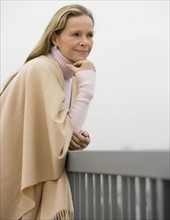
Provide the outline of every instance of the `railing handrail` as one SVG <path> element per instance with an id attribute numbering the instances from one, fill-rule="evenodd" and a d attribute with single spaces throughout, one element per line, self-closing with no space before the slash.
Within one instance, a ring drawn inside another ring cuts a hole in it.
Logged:
<path id="1" fill-rule="evenodd" d="M 125 150 L 115 151 L 89 151 L 85 150 L 83 151 L 69 151 L 67 161 L 67 171 L 69 172 L 92 173 L 96 173 L 100 174 L 101 173 L 106 174 L 128 176 L 134 176 L 165 179 L 170 179 L 170 152 L 167 150 L 129 150 L 123 151 Z"/>

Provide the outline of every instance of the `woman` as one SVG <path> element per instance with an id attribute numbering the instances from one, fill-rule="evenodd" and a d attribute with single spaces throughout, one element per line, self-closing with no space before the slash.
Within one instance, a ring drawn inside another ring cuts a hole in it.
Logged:
<path id="1" fill-rule="evenodd" d="M 89 137 L 87 132 L 83 131 L 83 126 L 89 105 L 94 95 L 95 79 L 95 67 L 87 58 L 93 46 L 93 36 L 94 20 L 91 12 L 83 6 L 76 4 L 65 6 L 58 10 L 47 27 L 39 42 L 27 59 L 23 66 L 9 81 L 4 88 L 1 95 L 1 114 L 2 134 L 1 165 L 1 219 L 8 219 L 74 219 L 74 214 L 73 207 L 69 185 L 65 170 L 65 162 L 68 149 L 74 150 L 86 147 L 90 142 Z"/>

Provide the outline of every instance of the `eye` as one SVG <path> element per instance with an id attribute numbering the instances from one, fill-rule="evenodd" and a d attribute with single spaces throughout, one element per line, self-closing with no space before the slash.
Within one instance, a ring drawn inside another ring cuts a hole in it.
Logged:
<path id="1" fill-rule="evenodd" d="M 73 36 L 79 37 L 80 35 L 80 33 L 76 32 L 72 34 L 74 35 Z"/>
<path id="2" fill-rule="evenodd" d="M 93 38 L 94 34 L 93 33 L 89 33 L 88 32 L 87 37 L 92 38 Z"/>

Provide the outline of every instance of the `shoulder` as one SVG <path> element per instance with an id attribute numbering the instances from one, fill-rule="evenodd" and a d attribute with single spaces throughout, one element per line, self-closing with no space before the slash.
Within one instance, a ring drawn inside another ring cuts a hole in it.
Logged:
<path id="1" fill-rule="evenodd" d="M 48 70 L 54 71 L 58 70 L 57 71 L 61 72 L 61 70 L 58 64 L 46 56 L 42 55 L 42 56 L 37 57 L 31 60 L 25 64 L 23 68 L 29 70 L 45 71 L 50 71 Z"/>
<path id="2" fill-rule="evenodd" d="M 33 77 L 35 80 L 36 76 L 38 78 L 51 78 L 54 80 L 61 81 L 62 84 L 64 80 L 63 75 L 63 74 L 58 64 L 54 61 L 46 56 L 42 55 L 42 56 L 37 57 L 33 59 L 28 62 L 21 68 L 21 72 L 22 72 L 28 76 L 26 77 Z"/>

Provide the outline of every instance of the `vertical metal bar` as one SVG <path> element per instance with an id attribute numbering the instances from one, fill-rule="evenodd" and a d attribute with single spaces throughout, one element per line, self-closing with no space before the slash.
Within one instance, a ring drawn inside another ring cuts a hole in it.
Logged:
<path id="1" fill-rule="evenodd" d="M 103 175 L 103 186 L 104 196 L 103 200 L 104 204 L 103 203 L 104 207 L 104 220 L 108 219 L 109 220 L 109 188 L 108 175 Z"/>
<path id="2" fill-rule="evenodd" d="M 89 209 L 88 207 L 89 212 L 88 215 L 88 219 L 93 219 L 93 181 L 92 174 L 88 174 L 88 203 Z"/>
<path id="3" fill-rule="evenodd" d="M 123 206 L 122 199 L 123 201 L 122 194 L 122 178 L 119 174 L 117 177 L 117 216 L 116 220 L 123 219 Z"/>
<path id="4" fill-rule="evenodd" d="M 88 208 L 88 175 L 89 174 L 85 173 L 85 219 L 88 219 L 88 211 L 89 213 Z"/>
<path id="5" fill-rule="evenodd" d="M 158 215 L 156 207 L 157 200 L 156 185 L 156 180 L 152 179 L 150 179 L 150 190 L 151 198 L 150 196 L 151 210 L 151 219 L 156 220 L 154 219 L 158 219 Z"/>
<path id="6" fill-rule="evenodd" d="M 146 179 L 144 178 L 138 178 L 139 190 L 139 213 L 140 219 L 146 219 L 146 182 L 145 184 Z"/>
<path id="7" fill-rule="evenodd" d="M 131 194 L 130 187 L 130 177 L 127 177 L 127 219 L 130 220 L 131 218 L 131 195 L 130 192 Z"/>
<path id="8" fill-rule="evenodd" d="M 140 195 L 139 182 L 139 178 L 137 177 L 135 177 L 135 207 L 136 219 L 139 220 L 140 218 L 140 204 L 139 203 L 140 199 Z"/>
<path id="9" fill-rule="evenodd" d="M 103 176 L 104 175 L 100 174 L 100 212 L 101 214 L 100 219 L 104 220 L 104 183 Z"/>
<path id="10" fill-rule="evenodd" d="M 128 219 L 128 188 L 127 181 L 127 177 L 122 177 L 122 201 L 123 215 L 123 219 Z"/>
<path id="11" fill-rule="evenodd" d="M 96 219 L 96 205 L 97 207 L 96 202 L 96 174 L 93 174 L 92 177 L 93 191 L 93 219 Z"/>
<path id="12" fill-rule="evenodd" d="M 78 173 L 74 173 L 74 205 L 75 209 L 74 207 L 75 216 L 75 220 L 78 220 L 79 218 L 79 174 Z"/>
<path id="13" fill-rule="evenodd" d="M 148 178 L 146 178 L 146 182 L 147 196 L 147 219 L 152 220 L 153 218 L 153 220 L 157 219 L 157 212 L 156 205 L 157 201 L 156 186 L 156 181 L 152 179 Z"/>
<path id="14" fill-rule="evenodd" d="M 84 219 L 85 217 L 85 175 L 84 173 L 80 173 L 79 176 L 79 219 Z"/>
<path id="15" fill-rule="evenodd" d="M 140 219 L 146 219 L 146 200 L 145 183 L 145 179 L 137 177 L 135 179 L 135 193 L 136 197 L 135 195 L 136 211 L 136 218 L 137 220 Z"/>
<path id="16" fill-rule="evenodd" d="M 148 220 L 150 220 L 152 215 L 151 212 L 152 211 L 151 208 L 151 194 L 150 183 L 148 178 L 146 178 L 146 216 Z"/>
<path id="17" fill-rule="evenodd" d="M 132 176 L 131 178 L 128 178 L 128 199 L 129 197 L 128 202 L 129 205 L 128 206 L 128 216 L 130 220 L 135 219 L 136 219 L 135 204 L 135 180 Z"/>
<path id="18" fill-rule="evenodd" d="M 157 179 L 156 189 L 157 193 L 156 191 L 157 195 L 157 205 L 156 203 L 157 208 L 158 220 L 160 220 L 164 219 L 163 210 L 163 183 L 162 185 L 163 181 L 161 179 Z"/>
<path id="19" fill-rule="evenodd" d="M 93 219 L 93 187 L 92 174 L 87 174 L 86 172 L 85 177 L 85 219 Z"/>
<path id="20" fill-rule="evenodd" d="M 109 193 L 110 197 L 110 219 L 117 219 L 117 209 L 118 211 L 117 199 L 118 195 L 117 197 L 117 177 L 115 176 L 110 176 L 109 180 L 110 178 L 109 184 L 110 182 L 109 186 L 110 185 Z"/>
<path id="21" fill-rule="evenodd" d="M 111 185 L 113 184 L 112 181 L 112 176 L 110 175 L 108 175 L 108 199 L 109 213 L 109 219 L 113 219 L 113 208 L 112 210 L 113 204 L 112 189 L 113 186 Z"/>
<path id="22" fill-rule="evenodd" d="M 117 217 L 117 186 L 116 177 L 111 175 L 108 175 L 108 211 L 109 215 L 108 219 L 113 220 L 111 219 L 116 219 Z"/>
<path id="23" fill-rule="evenodd" d="M 81 183 L 81 174 L 79 173 L 78 177 L 79 181 L 78 190 L 79 194 L 78 192 L 79 200 L 78 198 L 79 208 L 79 219 L 81 219 L 82 215 L 81 217 L 82 208 L 81 210 L 82 206 L 81 193 L 82 192 Z"/>
<path id="24" fill-rule="evenodd" d="M 113 187 L 112 176 L 110 175 L 108 175 L 108 201 L 109 215 L 109 219 L 113 219 L 113 195 L 112 197 Z"/>
<path id="25" fill-rule="evenodd" d="M 101 195 L 100 190 L 100 175 L 96 174 L 95 178 L 96 188 L 96 220 L 102 219 L 101 218 L 100 203 L 100 199 Z"/>

